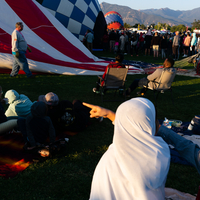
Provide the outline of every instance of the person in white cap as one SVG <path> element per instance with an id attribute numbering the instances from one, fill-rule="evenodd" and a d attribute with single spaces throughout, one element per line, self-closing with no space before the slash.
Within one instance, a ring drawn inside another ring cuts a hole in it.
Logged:
<path id="1" fill-rule="evenodd" d="M 51 119 L 56 130 L 56 131 L 60 132 L 65 131 L 73 131 L 75 132 L 84 130 L 87 126 L 89 122 L 89 113 L 90 109 L 82 105 L 82 102 L 78 100 L 73 100 L 75 101 L 71 102 L 67 100 L 61 100 L 60 102 L 58 97 L 54 92 L 50 92 L 45 95 L 40 95 L 38 99 L 38 101 L 42 101 L 46 103 L 48 106 L 48 110 L 47 114 Z"/>

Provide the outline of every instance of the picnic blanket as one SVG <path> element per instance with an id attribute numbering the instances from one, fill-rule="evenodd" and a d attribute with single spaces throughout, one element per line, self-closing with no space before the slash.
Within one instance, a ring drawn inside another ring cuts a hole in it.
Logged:
<path id="1" fill-rule="evenodd" d="M 171 129 L 175 132 L 192 141 L 192 139 L 190 139 L 190 137 L 193 138 L 192 135 L 193 135 L 192 131 L 190 131 L 187 129 L 189 124 L 191 123 L 189 122 L 183 122 L 181 126 L 179 127 L 174 127 L 173 125 Z M 180 164 L 192 166 L 187 160 L 180 156 L 180 155 L 176 149 L 170 146 L 171 162 L 175 163 L 179 163 Z M 160 121 L 161 123 L 162 125 L 162 121 Z M 195 143 L 194 140 L 193 142 Z"/>
<path id="2" fill-rule="evenodd" d="M 0 136 L 0 176 L 7 178 L 16 176 L 18 173 L 26 169 L 33 161 L 33 157 L 29 154 L 23 150 L 24 143 L 23 140 L 21 133 L 15 133 L 13 134 L 5 134 Z"/>
<path id="3" fill-rule="evenodd" d="M 22 135 L 20 132 L 15 132 L 8 134 L 0 135 L 0 176 L 6 178 L 11 178 L 15 177 L 18 173 L 24 170 L 31 164 L 35 161 L 37 161 L 41 159 L 41 157 L 39 153 L 33 152 L 35 153 L 28 152 L 23 149 L 24 143 Z M 66 137 L 73 136 L 77 134 L 77 132 L 64 132 L 56 137 L 56 141 L 55 144 L 59 141 L 61 137 L 67 139 Z"/>
<path id="4" fill-rule="evenodd" d="M 165 200 L 196 200 L 196 196 L 190 195 L 192 194 L 182 192 L 172 188 L 165 188 Z"/>

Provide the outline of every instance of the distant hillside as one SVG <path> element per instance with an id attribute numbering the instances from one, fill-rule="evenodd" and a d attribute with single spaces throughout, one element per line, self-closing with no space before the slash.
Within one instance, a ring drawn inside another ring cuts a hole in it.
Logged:
<path id="1" fill-rule="evenodd" d="M 158 22 L 165 23 L 169 24 L 171 26 L 181 24 L 183 24 L 187 26 L 191 26 L 191 24 L 194 20 L 195 19 L 200 19 L 200 15 L 197 13 L 200 13 L 200 8 L 198 8 L 188 11 L 177 11 L 171 10 L 167 8 L 161 9 L 136 10 L 129 8 L 131 7 L 116 5 L 118 4 L 109 4 L 104 2 L 100 4 L 100 5 L 103 12 L 105 14 L 110 11 L 115 11 L 119 13 L 122 17 L 124 22 L 125 22 L 131 25 L 138 23 L 146 25 L 151 24 L 157 24 Z"/>
<path id="2" fill-rule="evenodd" d="M 143 12 L 147 14 L 152 14 L 166 18 L 176 20 L 181 22 L 182 21 L 184 25 L 184 22 L 189 23 L 195 22 L 194 21 L 195 19 L 200 20 L 200 14 L 199 16 L 200 11 L 200 7 L 192 10 L 184 11 L 176 10 L 172 10 L 168 8 L 154 9 L 140 10 Z"/>

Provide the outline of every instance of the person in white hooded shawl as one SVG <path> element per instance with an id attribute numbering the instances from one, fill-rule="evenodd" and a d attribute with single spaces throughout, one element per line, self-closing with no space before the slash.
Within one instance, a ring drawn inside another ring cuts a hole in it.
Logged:
<path id="1" fill-rule="evenodd" d="M 170 152 L 168 146 L 161 137 L 155 136 L 156 132 L 156 116 L 155 108 L 152 102 L 144 98 L 134 98 L 121 104 L 118 108 L 115 115 L 112 111 L 93 105 L 84 103 L 84 105 L 91 108 L 91 117 L 97 117 L 100 115 L 108 118 L 114 121 L 114 135 L 113 142 L 100 160 L 95 170 L 93 177 L 90 196 L 90 200 L 137 200 L 164 200 L 165 195 L 164 190 L 167 176 L 170 164 Z"/>

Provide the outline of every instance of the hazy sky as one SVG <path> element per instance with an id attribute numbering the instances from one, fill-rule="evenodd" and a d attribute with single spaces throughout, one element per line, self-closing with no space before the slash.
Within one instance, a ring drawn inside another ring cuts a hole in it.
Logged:
<path id="1" fill-rule="evenodd" d="M 169 9 L 176 10 L 192 10 L 192 9 L 200 7 L 200 0 L 98 0 L 100 4 L 101 3 L 104 2 L 112 4 L 116 4 L 130 7 L 131 8 L 137 10 L 142 9 L 140 10 L 146 9 L 150 9 L 152 8 L 157 9 L 164 8 L 168 7 Z"/>

